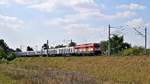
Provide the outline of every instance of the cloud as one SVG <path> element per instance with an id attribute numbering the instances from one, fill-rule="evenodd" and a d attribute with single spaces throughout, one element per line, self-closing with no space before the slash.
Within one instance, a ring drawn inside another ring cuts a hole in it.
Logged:
<path id="1" fill-rule="evenodd" d="M 92 38 L 92 40 L 97 40 L 95 39 L 100 36 L 97 36 L 98 34 L 105 35 L 107 31 L 105 30 L 108 30 L 104 27 L 98 26 L 93 26 L 96 24 L 93 22 L 89 22 L 89 23 L 87 22 L 92 20 L 91 19 L 99 21 L 110 21 L 115 20 L 119 19 L 118 20 L 122 19 L 129 18 L 136 15 L 136 13 L 130 11 L 118 12 L 112 15 L 107 15 L 98 10 L 91 10 L 94 12 L 85 11 L 87 12 L 79 12 L 75 14 L 67 15 L 66 16 L 53 19 L 50 20 L 46 22 L 46 26 L 47 25 L 51 27 L 64 29 L 68 35 L 68 36 L 77 37 L 87 38 L 86 39 Z M 104 39 L 103 37 L 102 39 Z"/>
<path id="2" fill-rule="evenodd" d="M 126 23 L 126 25 L 127 25 L 132 28 L 140 28 L 147 25 L 147 23 L 141 18 L 138 18 L 131 20 Z"/>
<path id="3" fill-rule="evenodd" d="M 109 15 L 105 14 L 100 12 L 101 11 L 95 11 L 93 12 L 86 12 L 78 13 L 74 14 L 66 15 L 63 17 L 59 17 L 49 21 L 46 23 L 53 25 L 60 25 L 65 26 L 69 24 L 75 24 L 79 23 L 78 24 L 86 22 L 91 20 L 92 19 L 100 21 L 107 21 L 119 19 L 123 19 L 132 17 L 136 16 L 136 13 L 134 12 L 129 11 L 119 12 L 115 13 L 117 14 Z"/>
<path id="4" fill-rule="evenodd" d="M 3 5 L 1 6 L 6 6 L 6 7 L 10 6 L 9 0 L 0 0 L 0 6 Z"/>
<path id="5" fill-rule="evenodd" d="M 40 11 L 47 12 L 51 12 L 58 7 L 63 6 L 71 7 L 71 8 L 75 9 L 77 7 L 83 6 L 81 7 L 85 6 L 89 8 L 92 7 L 91 5 L 96 5 L 95 0 L 0 0 L 0 5 L 9 5 L 7 4 L 11 5 L 15 3 L 15 4 L 24 5 L 29 8 L 32 8 Z M 90 7 L 88 7 L 89 5 Z"/>
<path id="6" fill-rule="evenodd" d="M 27 6 L 39 3 L 44 0 L 0 0 L 0 5 L 15 5 L 13 4 L 26 5 Z"/>
<path id="7" fill-rule="evenodd" d="M 6 29 L 17 30 L 21 28 L 23 28 L 24 22 L 16 17 L 7 16 L 1 15 L 0 16 L 0 29 L 2 30 Z"/>
<path id="8" fill-rule="evenodd" d="M 30 5 L 27 7 L 32 8 L 40 11 L 47 12 L 52 12 L 50 11 L 54 10 L 55 6 L 57 6 L 56 1 L 56 0 L 53 1 L 49 0 L 47 1 L 35 4 Z"/>
<path id="9" fill-rule="evenodd" d="M 70 35 L 75 36 L 88 36 L 94 34 L 92 33 L 103 32 L 107 31 L 102 28 L 96 27 L 92 27 L 91 25 L 87 24 L 71 24 L 63 28 L 66 30 L 68 31 L 66 32 Z"/>
<path id="10" fill-rule="evenodd" d="M 95 17 L 99 19 L 105 20 L 106 19 L 113 19 L 120 18 L 120 17 L 124 18 L 136 15 L 134 12 L 129 11 L 117 12 L 116 14 L 110 15 L 105 14 L 102 12 L 103 4 L 101 4 L 102 6 L 101 8 L 97 7 L 99 6 L 97 5 L 95 0 L 31 0 L 33 1 L 29 0 L 14 0 L 8 2 L 11 3 L 12 2 L 14 3 L 26 5 L 28 8 L 32 8 L 43 12 L 51 12 L 57 9 L 58 7 L 65 6 L 74 10 L 71 10 L 76 12 L 76 14 L 74 14 L 73 17 L 76 17 L 76 18 L 73 19 L 76 19 L 78 17 L 81 19 L 84 18 L 82 19 L 89 17 Z M 129 8 L 142 8 L 142 5 L 136 4 L 132 4 L 132 3 L 128 6 L 132 6 Z M 71 15 L 67 16 L 70 17 L 71 17 L 73 16 Z M 7 2 L 9 1 L 6 0 L 5 1 L 5 2 L 9 3 Z M 118 6 L 121 7 L 122 7 L 122 5 Z M 4 1 L 4 0 L 3 1 L 4 3 Z"/>
<path id="11" fill-rule="evenodd" d="M 70 24 L 65 27 L 64 28 L 65 32 L 66 31 L 67 36 L 69 36 L 73 38 L 79 38 L 83 40 L 90 41 L 88 42 L 93 41 L 91 42 L 95 41 L 93 42 L 98 42 L 98 41 L 106 39 L 105 36 L 106 32 L 106 28 L 102 27 L 94 27 L 88 24 L 80 24 L 76 23 L 78 24 Z"/>
<path id="12" fill-rule="evenodd" d="M 102 8 L 98 7 L 98 6 L 95 1 L 96 0 L 31 0 L 12 0 L 13 3 L 24 5 L 29 8 L 30 8 L 44 12 L 51 13 L 57 9 L 58 8 L 62 6 L 64 6 L 72 9 L 72 11 L 76 12 L 73 14 L 67 13 L 66 15 L 59 17 L 55 18 L 54 20 L 50 20 L 47 22 L 48 26 L 58 28 L 63 28 L 67 33 L 68 34 L 74 36 L 80 36 L 87 37 L 88 39 L 89 35 L 96 33 L 103 32 L 105 28 L 101 27 L 103 28 L 93 26 L 91 25 L 95 25 L 92 21 L 92 23 L 88 23 L 88 21 L 90 22 L 91 20 L 91 19 L 99 21 L 108 21 L 124 19 L 136 16 L 136 13 L 132 11 L 128 10 L 130 11 L 117 12 L 113 14 L 109 15 L 102 12 L 104 6 L 103 4 Z M 23 22 L 19 21 L 20 24 L 23 24 L 21 23 Z M 19 28 L 16 26 L 15 26 L 15 27 Z"/>
<path id="13" fill-rule="evenodd" d="M 119 5 L 115 8 L 122 9 L 135 10 L 141 10 L 146 8 L 144 5 L 135 3 L 131 3 L 129 4 L 125 4 Z"/>
<path id="14" fill-rule="evenodd" d="M 111 20 L 122 19 L 134 17 L 136 16 L 136 13 L 131 11 L 125 11 L 121 12 L 116 12 L 115 14 L 109 15 L 102 13 L 98 13 L 92 14 L 95 16 L 99 19 L 102 20 Z"/>
<path id="15" fill-rule="evenodd" d="M 60 28 L 66 31 L 67 36 L 78 37 L 86 38 L 87 39 L 92 38 L 97 39 L 94 37 L 99 37 L 96 35 L 100 34 L 105 35 L 104 33 L 106 33 L 106 28 L 102 27 L 94 26 L 95 24 L 94 22 L 90 22 L 91 20 L 91 19 L 95 21 L 110 21 L 124 19 L 134 17 L 136 16 L 136 13 L 132 11 L 125 11 L 117 12 L 113 14 L 109 15 L 102 12 L 102 8 L 99 8 L 95 2 L 95 0 L 61 0 L 56 0 L 50 1 L 52 0 L 48 0 L 46 1 L 42 1 L 41 3 L 30 5 L 28 7 L 41 11 L 51 13 L 59 7 L 63 6 L 71 8 L 75 13 L 72 14 L 68 13 L 67 14 L 60 17 L 59 17 L 46 21 L 46 25 L 49 27 L 56 28 Z"/>
<path id="16" fill-rule="evenodd" d="M 38 10 L 47 12 L 51 12 L 55 9 L 60 6 L 66 6 L 70 7 L 74 9 L 78 6 L 80 6 L 83 5 L 81 6 L 85 5 L 83 6 L 91 5 L 95 4 L 95 0 L 60 0 L 62 1 L 58 0 L 43 0 L 45 1 L 41 0 L 42 1 L 39 0 L 40 3 L 33 4 L 28 6 L 30 8 L 32 8 Z"/>
<path id="17" fill-rule="evenodd" d="M 25 5 L 26 4 L 30 4 L 36 1 L 34 0 L 30 1 L 32 0 L 11 0 L 15 3 Z"/>
<path id="18" fill-rule="evenodd" d="M 1 5 L 9 3 L 8 2 L 8 0 L 0 0 L 0 3 Z"/>
<path id="19" fill-rule="evenodd" d="M 86 39 L 90 39 L 94 41 L 100 40 L 101 39 L 101 40 L 104 39 L 104 36 L 101 36 L 103 37 L 99 39 L 95 39 L 98 38 L 102 35 L 105 35 L 106 31 L 106 28 L 97 26 L 93 26 L 95 25 L 91 23 L 92 24 L 84 23 L 83 21 L 76 19 L 77 20 L 72 19 L 69 17 L 65 18 L 59 18 L 52 20 L 48 21 L 46 25 L 51 27 L 54 28 L 59 28 L 64 30 L 67 36 L 70 36 L 72 38 L 77 38 Z"/>

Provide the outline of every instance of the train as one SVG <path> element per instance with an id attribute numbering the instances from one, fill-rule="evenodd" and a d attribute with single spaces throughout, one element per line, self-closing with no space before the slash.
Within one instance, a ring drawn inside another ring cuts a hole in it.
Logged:
<path id="1" fill-rule="evenodd" d="M 16 55 L 19 56 L 23 57 L 27 56 L 25 57 L 32 56 L 64 56 L 79 55 L 79 56 L 86 55 L 100 55 L 101 53 L 100 45 L 97 43 L 90 43 L 86 44 L 82 44 L 71 47 L 67 46 L 67 47 L 60 48 L 56 48 L 44 50 L 38 51 L 32 51 L 20 52 L 16 52 Z"/>

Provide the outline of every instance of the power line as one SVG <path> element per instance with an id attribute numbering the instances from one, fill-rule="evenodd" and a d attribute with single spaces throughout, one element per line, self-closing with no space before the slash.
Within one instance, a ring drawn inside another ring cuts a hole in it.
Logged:
<path id="1" fill-rule="evenodd" d="M 143 37 L 144 37 L 145 41 L 144 39 L 145 43 L 144 41 L 145 45 L 145 48 L 144 46 L 145 50 L 144 51 L 145 55 L 147 55 L 147 27 L 144 28 L 144 33 L 143 33 L 138 30 L 136 29 L 138 28 L 133 28 L 138 34 L 139 35 Z M 140 28 L 140 27 L 139 26 L 139 28 Z"/>
<path id="2" fill-rule="evenodd" d="M 135 28 L 132 28 L 139 34 L 137 35 L 142 35 L 140 36 L 144 37 L 146 36 Z"/>

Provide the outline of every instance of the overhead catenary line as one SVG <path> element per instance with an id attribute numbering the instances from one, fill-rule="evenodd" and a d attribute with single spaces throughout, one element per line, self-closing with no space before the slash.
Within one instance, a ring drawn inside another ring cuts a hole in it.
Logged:
<path id="1" fill-rule="evenodd" d="M 145 47 L 144 54 L 147 55 L 147 27 L 145 27 L 144 30 L 145 30 L 144 33 L 143 33 L 138 30 L 136 29 L 138 28 L 133 28 L 138 34 L 139 35 L 143 37 L 144 37 L 145 41 L 144 39 L 145 43 L 144 41 L 145 45 L 144 49 Z M 140 28 L 140 27 L 139 26 L 139 28 Z"/>

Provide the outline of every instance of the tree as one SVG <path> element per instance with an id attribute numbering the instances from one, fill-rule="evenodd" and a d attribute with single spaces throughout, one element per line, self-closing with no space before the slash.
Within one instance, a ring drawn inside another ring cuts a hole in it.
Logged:
<path id="1" fill-rule="evenodd" d="M 0 46 L 0 60 L 6 59 L 7 55 L 4 50 L 4 48 L 3 50 Z"/>
<path id="2" fill-rule="evenodd" d="M 9 48 L 6 43 L 5 43 L 3 39 L 1 39 L 0 42 L 0 47 L 5 51 L 3 52 L 7 52 L 5 53 L 9 52 Z"/>
<path id="3" fill-rule="evenodd" d="M 14 52 L 13 54 L 14 50 L 10 48 L 9 48 L 3 39 L 1 39 L 0 42 L 0 61 L 4 61 L 5 60 L 10 61 L 14 59 L 15 59 L 16 55 Z"/>
<path id="4" fill-rule="evenodd" d="M 76 46 L 76 43 L 71 41 L 69 44 L 69 48 L 70 47 Z"/>
<path id="5" fill-rule="evenodd" d="M 108 42 L 106 41 L 102 41 L 100 42 L 100 46 L 102 53 L 103 54 L 107 54 L 108 44 Z"/>
<path id="6" fill-rule="evenodd" d="M 114 35 L 110 38 L 111 46 L 111 54 L 117 54 L 126 49 L 131 48 L 131 45 L 127 43 L 124 43 L 124 40 L 123 36 Z M 108 41 L 102 41 L 100 44 L 100 46 L 103 54 L 104 52 L 106 55 L 108 48 Z"/>
<path id="7" fill-rule="evenodd" d="M 32 49 L 29 45 L 27 48 L 27 51 L 34 51 L 33 48 Z"/>
<path id="8" fill-rule="evenodd" d="M 123 36 L 113 35 L 114 36 L 110 39 L 111 45 L 111 50 L 112 54 L 117 54 L 122 51 L 128 48 L 131 48 L 131 45 L 127 43 L 124 43 L 124 37 Z"/>
<path id="9" fill-rule="evenodd" d="M 60 48 L 67 47 L 62 44 L 60 45 L 55 46 L 55 48 Z"/>
<path id="10" fill-rule="evenodd" d="M 49 49 L 49 45 L 47 44 L 43 44 L 42 49 L 46 50 Z"/>
<path id="11" fill-rule="evenodd" d="M 22 52 L 22 50 L 18 48 L 16 48 L 16 52 Z"/>
<path id="12" fill-rule="evenodd" d="M 51 46 L 50 49 L 54 49 L 56 47 Z"/>
<path id="13" fill-rule="evenodd" d="M 13 52 L 9 54 L 8 54 L 6 59 L 9 61 L 11 61 L 15 59 L 16 58 L 16 54 Z"/>
<path id="14" fill-rule="evenodd" d="M 127 43 L 123 43 L 122 46 L 123 49 L 127 49 L 131 48 L 131 44 Z"/>

